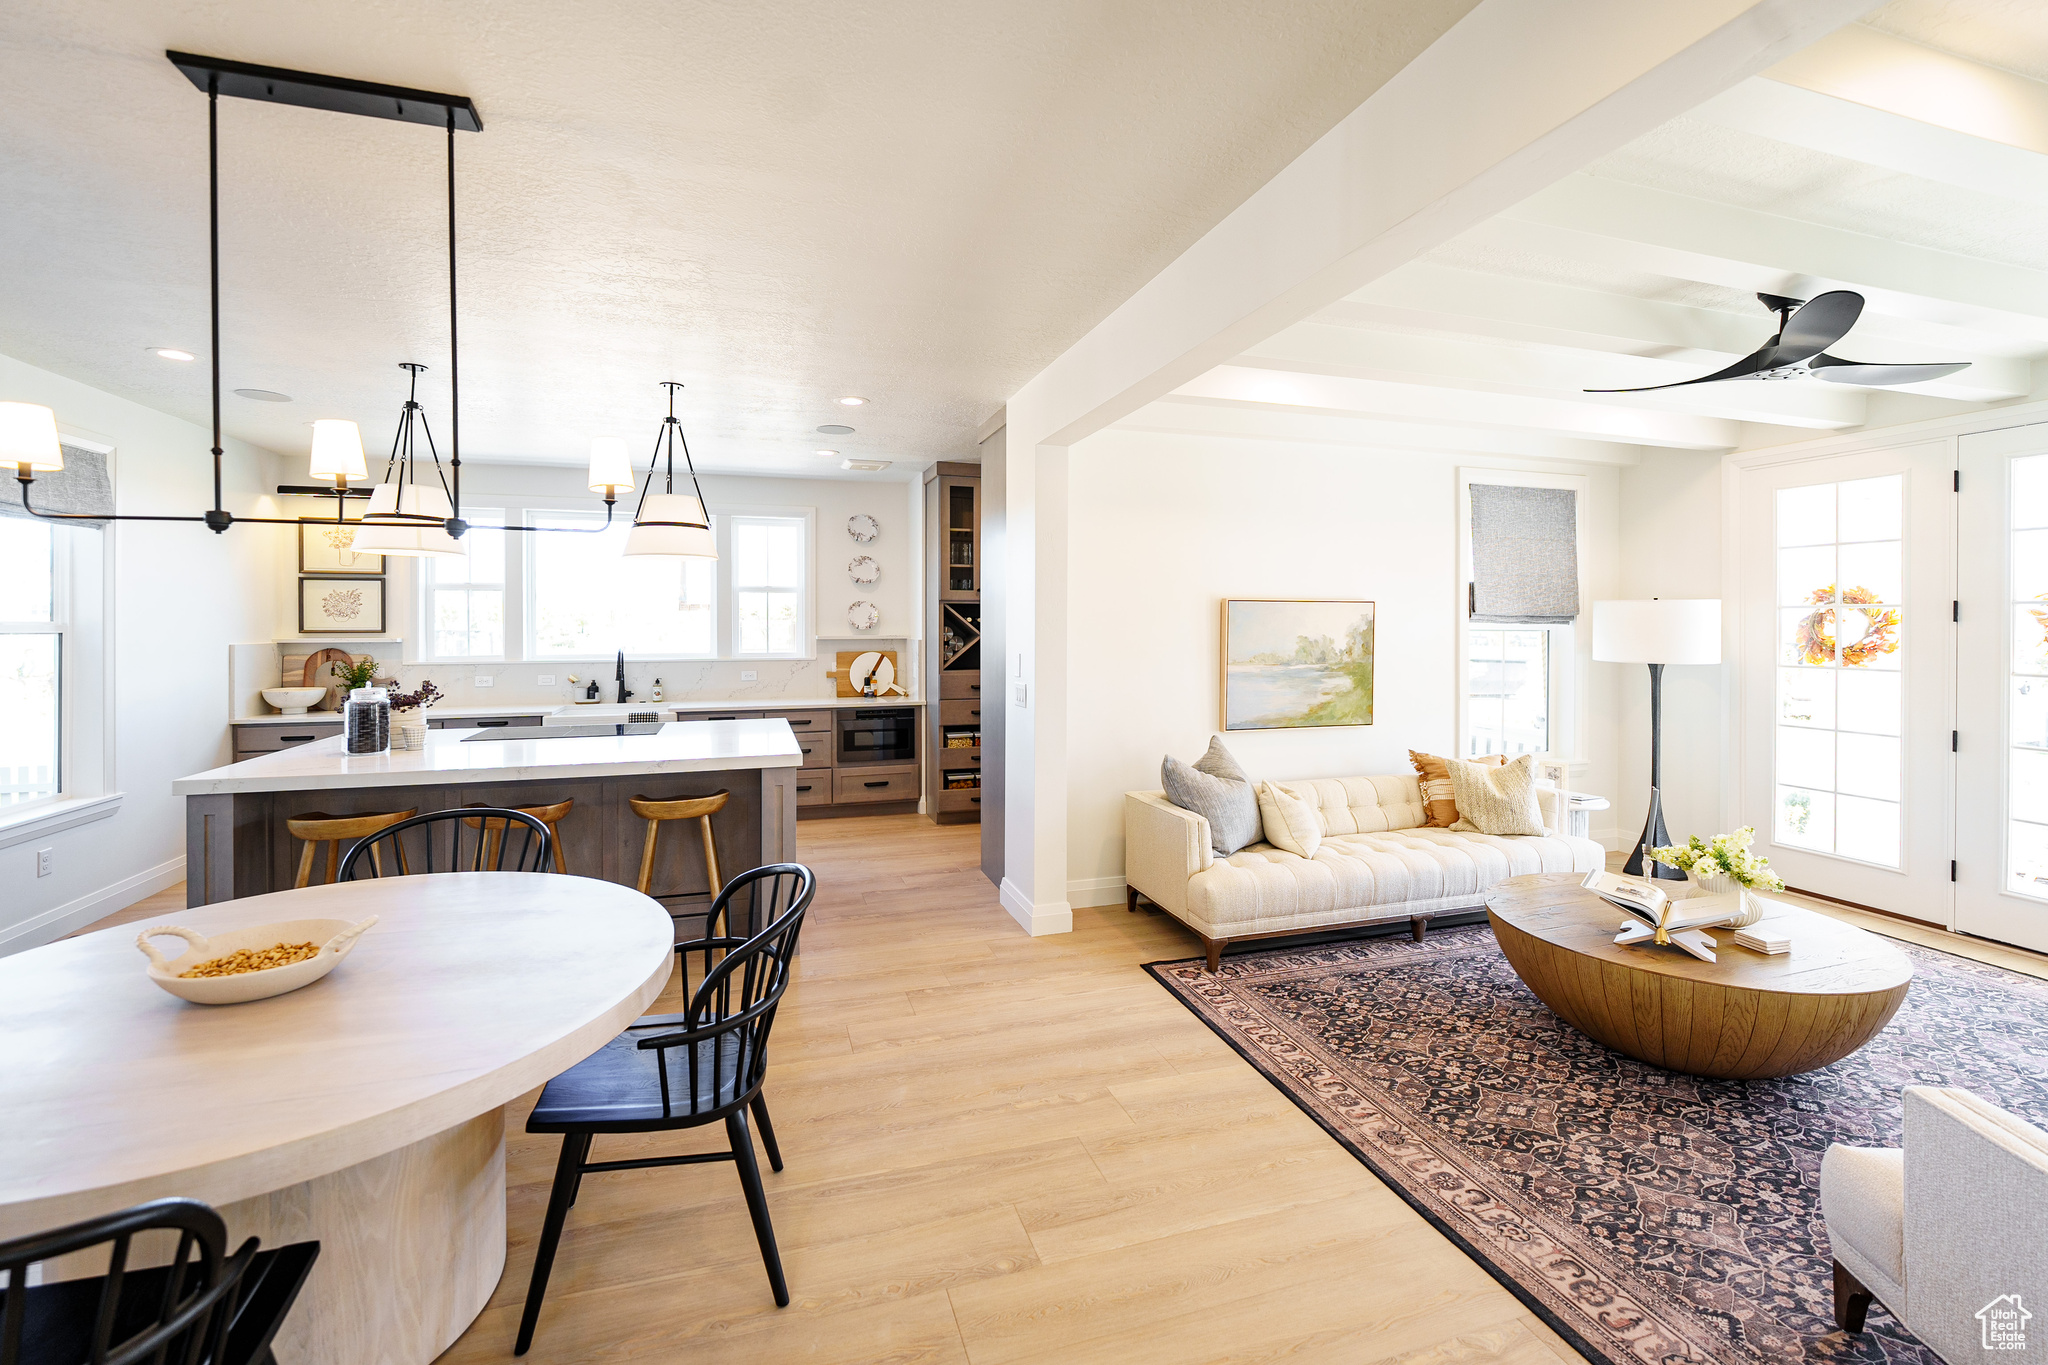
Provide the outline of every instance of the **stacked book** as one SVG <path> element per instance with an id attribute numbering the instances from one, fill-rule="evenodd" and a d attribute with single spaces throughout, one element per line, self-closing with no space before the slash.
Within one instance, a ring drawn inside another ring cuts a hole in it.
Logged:
<path id="1" fill-rule="evenodd" d="M 1789 952 L 1792 945 L 1791 939 L 1781 924 L 1767 920 L 1733 931 L 1734 942 L 1740 946 L 1768 955 L 1777 955 Z"/>

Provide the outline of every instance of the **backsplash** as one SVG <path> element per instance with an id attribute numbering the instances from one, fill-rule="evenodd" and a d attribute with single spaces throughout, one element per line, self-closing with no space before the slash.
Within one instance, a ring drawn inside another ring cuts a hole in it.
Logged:
<path id="1" fill-rule="evenodd" d="M 788 702 L 833 697 L 837 691 L 828 673 L 836 668 L 838 652 L 871 649 L 896 651 L 900 684 L 914 698 L 918 663 L 913 642 L 900 638 L 819 639 L 813 659 L 626 662 L 627 685 L 637 702 L 650 701 L 655 679 L 660 678 L 666 701 Z M 421 663 L 380 667 L 378 675 L 397 678 L 403 690 L 413 690 L 430 678 L 445 698 L 438 705 L 452 708 L 567 705 L 583 697 L 588 679 L 596 677 L 604 702 L 616 699 L 615 664 L 605 663 Z M 235 646 L 237 653 L 268 650 L 269 677 L 244 676 L 237 687 L 233 715 L 248 716 L 272 712 L 256 694 L 257 687 L 277 685 L 277 657 L 274 647 Z M 357 655 L 370 654 L 386 664 L 399 653 L 396 644 L 365 643 L 350 650 Z M 476 687 L 478 676 L 492 678 L 492 686 Z M 551 674 L 554 684 L 542 686 L 538 678 Z M 743 671 L 757 675 L 752 681 L 741 678 Z M 250 664 L 260 667 L 265 660 L 251 657 Z M 570 684 L 571 673 L 584 681 Z"/>

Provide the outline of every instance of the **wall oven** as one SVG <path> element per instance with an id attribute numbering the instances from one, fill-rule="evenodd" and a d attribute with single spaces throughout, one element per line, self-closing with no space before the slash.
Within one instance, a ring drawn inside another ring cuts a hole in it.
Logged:
<path id="1" fill-rule="evenodd" d="M 840 766 L 867 764 L 908 764 L 916 761 L 915 710 L 908 707 L 857 707 L 838 711 L 836 764 Z"/>

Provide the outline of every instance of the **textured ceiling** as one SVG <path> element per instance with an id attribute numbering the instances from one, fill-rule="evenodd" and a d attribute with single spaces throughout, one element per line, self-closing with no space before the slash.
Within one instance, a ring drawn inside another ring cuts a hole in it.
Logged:
<path id="1" fill-rule="evenodd" d="M 196 421 L 206 417 L 205 99 L 161 56 L 166 48 L 464 94 L 477 101 L 486 129 L 458 137 L 464 455 L 480 459 L 577 461 L 594 433 L 652 443 L 665 378 L 688 382 L 682 408 L 698 454 L 714 468 L 821 472 L 820 443 L 854 454 L 921 461 L 971 451 L 975 428 L 1022 384 L 1457 20 L 1474 0 L 1201 0 L 728 4 L 190 0 L 12 0 L 0 17 L 0 259 L 0 351 Z M 387 441 L 402 394 L 399 360 L 428 363 L 422 394 L 438 433 L 447 428 L 442 134 L 414 125 L 222 100 L 224 384 L 290 393 L 290 405 L 226 398 L 230 433 L 289 454 L 305 450 L 314 416 L 358 419 L 371 446 Z M 859 433 L 822 442 L 813 428 L 844 419 Z M 161 345 L 201 354 L 182 366 L 146 353 Z M 851 412 L 832 401 L 847 393 L 874 400 Z"/>
<path id="2" fill-rule="evenodd" d="M 1898 0 L 1871 13 L 1862 22 L 1869 26 L 1951 54 L 2048 82 L 2048 5 L 2039 0 Z"/>

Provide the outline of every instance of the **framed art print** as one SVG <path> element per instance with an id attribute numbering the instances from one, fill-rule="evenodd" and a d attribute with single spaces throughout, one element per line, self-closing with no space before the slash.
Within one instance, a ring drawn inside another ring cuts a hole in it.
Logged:
<path id="1" fill-rule="evenodd" d="M 1373 724 L 1375 603 L 1368 601 L 1295 599 L 1233 599 L 1222 602 L 1221 651 L 1222 726 L 1226 731 L 1310 727 L 1360 726 Z"/>
<path id="2" fill-rule="evenodd" d="M 363 576 L 384 574 L 385 556 L 373 553 L 358 553 L 352 548 L 356 530 L 353 525 L 344 527 L 331 524 L 301 523 L 299 527 L 299 569 L 302 574 Z"/>
<path id="3" fill-rule="evenodd" d="M 385 630 L 386 580 L 380 577 L 310 577 L 299 580 L 299 632 L 312 635 L 383 634 Z"/>

